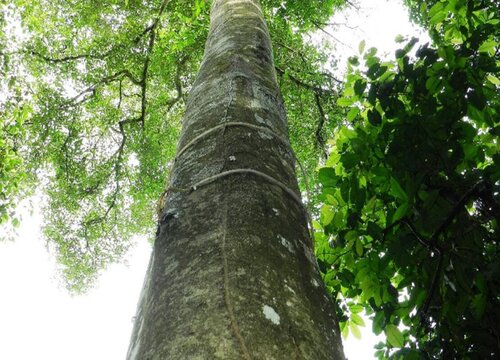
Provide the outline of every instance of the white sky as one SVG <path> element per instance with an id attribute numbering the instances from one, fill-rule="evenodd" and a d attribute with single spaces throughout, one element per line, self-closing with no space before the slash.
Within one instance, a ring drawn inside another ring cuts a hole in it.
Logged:
<path id="1" fill-rule="evenodd" d="M 11 360 L 91 360 L 125 359 L 134 314 L 150 252 L 150 248 L 146 241 L 141 241 L 129 255 L 129 265 L 113 265 L 101 277 L 97 286 L 84 296 L 71 297 L 64 288 L 60 287 L 55 272 L 55 263 L 46 251 L 43 241 L 40 237 L 40 215 L 30 217 L 25 214 L 17 241 L 0 243 L 0 359 Z"/>
<path id="2" fill-rule="evenodd" d="M 117 360 L 125 358 L 137 301 L 150 254 L 150 247 L 145 240 L 140 240 L 128 255 L 128 265 L 122 264 L 113 265 L 105 272 L 94 289 L 84 296 L 70 297 L 58 283 L 55 273 L 55 260 L 47 253 L 40 235 L 40 217 L 36 212 L 34 216 L 25 215 L 16 242 L 0 242 L 0 359 L 11 360 Z M 388 53 L 391 59 L 396 48 L 393 41 L 397 34 L 407 35 L 417 33 L 407 21 L 407 15 L 399 0 L 361 0 L 362 13 L 360 17 L 349 11 L 343 15 L 339 15 L 332 21 L 345 22 L 347 18 L 350 26 L 360 26 L 354 30 L 343 27 L 331 34 L 349 46 L 337 45 L 336 54 L 343 54 L 344 64 L 347 57 L 357 53 L 358 45 L 362 39 L 366 39 L 366 48 L 374 46 Z M 351 336 L 344 342 L 345 352 L 349 359 L 373 359 L 373 345 L 378 341 L 371 332 L 371 325 L 367 324 L 366 328 L 362 329 L 362 340 L 358 341 Z"/>

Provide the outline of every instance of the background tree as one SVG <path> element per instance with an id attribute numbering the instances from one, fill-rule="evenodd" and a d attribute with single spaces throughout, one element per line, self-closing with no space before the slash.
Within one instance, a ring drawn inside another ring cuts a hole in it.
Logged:
<path id="1" fill-rule="evenodd" d="M 429 29 L 434 44 L 424 44 L 412 51 L 418 40 L 412 39 L 396 52 L 396 60 L 389 62 L 380 61 L 374 49 L 364 50 L 364 44 L 360 45 L 360 56 L 351 59 L 345 88 L 338 104 L 345 107 L 348 126 L 341 127 L 331 142 L 332 150 L 326 166 L 319 173 L 323 187 L 321 217 L 322 233 L 318 233 L 316 252 L 325 275 L 324 279 L 332 293 L 344 300 L 339 309 L 344 334 L 364 322 L 357 314 L 363 310 L 372 315 L 374 333 L 386 332 L 387 342 L 379 345 L 378 358 L 442 358 L 481 359 L 498 357 L 500 347 L 499 320 L 499 256 L 500 176 L 498 69 L 498 3 L 493 1 L 408 1 L 413 16 Z"/>

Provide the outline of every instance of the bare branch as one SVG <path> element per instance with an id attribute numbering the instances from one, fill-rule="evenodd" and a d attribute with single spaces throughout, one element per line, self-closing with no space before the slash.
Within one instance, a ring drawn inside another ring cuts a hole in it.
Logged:
<path id="1" fill-rule="evenodd" d="M 463 207 L 473 196 L 477 194 L 480 188 L 484 185 L 484 181 L 479 181 L 468 191 L 465 193 L 455 205 L 448 215 L 443 221 L 433 234 L 431 238 L 430 245 L 434 247 L 437 243 L 439 235 L 447 228 L 458 214 L 463 208 Z"/>
<path id="2" fill-rule="evenodd" d="M 359 5 L 352 2 L 348 0 L 345 0 L 346 3 L 350 6 L 354 8 L 359 11 L 360 9 Z"/>
<path id="3" fill-rule="evenodd" d="M 318 29 L 325 34 L 330 37 L 335 41 L 347 47 L 352 49 L 352 47 L 339 39 L 323 28 L 325 27 L 321 26 L 323 25 L 313 21 L 313 23 L 316 27 Z"/>
<path id="4" fill-rule="evenodd" d="M 140 81 L 141 91 L 141 110 L 140 121 L 142 128 L 144 128 L 146 115 L 147 101 L 147 84 L 148 86 L 147 77 L 151 59 L 151 55 L 153 51 L 154 46 L 156 37 L 156 29 L 160 23 L 161 17 L 167 6 L 169 0 L 164 0 L 161 5 L 157 16 L 152 25 L 146 28 L 144 34 L 149 32 L 149 41 L 147 51 L 146 59 L 145 59 L 142 73 L 142 77 Z"/>
<path id="5" fill-rule="evenodd" d="M 318 109 L 319 115 L 319 120 L 317 128 L 315 133 L 318 146 L 321 148 L 323 156 L 326 160 L 328 158 L 328 154 L 326 150 L 326 144 L 322 134 L 323 127 L 326 121 L 326 117 L 320 100 L 320 96 L 318 92 L 314 92 L 315 101 Z"/>
<path id="6" fill-rule="evenodd" d="M 287 77 L 293 82 L 298 85 L 306 89 L 326 95 L 336 95 L 336 92 L 332 90 L 328 89 L 324 89 L 320 87 L 313 85 L 310 84 L 298 78 L 291 74 L 287 73 Z M 283 76 L 285 75 L 285 71 L 279 67 L 275 67 L 276 71 L 277 71 L 278 75 Z"/>
<path id="7" fill-rule="evenodd" d="M 176 96 L 166 101 L 166 104 L 168 108 L 167 111 L 168 113 L 176 103 L 181 100 L 183 93 L 182 89 L 181 76 L 181 69 L 183 65 L 184 65 L 188 58 L 184 57 L 177 63 L 176 70 L 176 75 L 174 80 L 176 88 L 176 92 L 177 92 Z"/>
<path id="8" fill-rule="evenodd" d="M 324 22 L 319 23 L 320 22 L 316 23 L 322 26 L 330 26 L 334 27 L 338 26 L 342 26 L 350 29 L 353 30 L 359 29 L 359 26 L 353 26 L 346 22 L 332 22 L 328 23 Z"/>
<path id="9" fill-rule="evenodd" d="M 63 105 L 66 106 L 77 105 L 89 99 L 92 95 L 79 101 L 80 98 L 86 94 L 90 93 L 95 94 L 98 87 L 103 85 L 108 84 L 117 80 L 121 80 L 124 77 L 128 78 L 133 84 L 138 86 L 142 86 L 142 82 L 135 79 L 128 69 L 124 69 L 112 75 L 103 78 L 92 85 L 88 87 L 72 98 L 66 103 Z"/>
<path id="10" fill-rule="evenodd" d="M 86 54 L 70 55 L 62 57 L 56 58 L 52 58 L 48 56 L 42 54 L 34 50 L 30 50 L 29 52 L 30 54 L 40 58 L 47 62 L 54 63 L 61 63 L 65 62 L 78 60 L 83 59 L 102 59 L 108 56 L 113 50 L 110 50 L 102 54 Z"/>
<path id="11" fill-rule="evenodd" d="M 125 146 L 127 140 L 127 136 L 124 127 L 127 124 L 140 122 L 140 118 L 132 118 L 128 119 L 122 120 L 118 123 L 119 127 L 119 132 L 121 136 L 121 140 L 117 149 L 111 158 L 117 157 L 114 163 L 114 176 L 115 188 L 111 197 L 111 201 L 103 215 L 95 217 L 95 218 L 88 220 L 82 224 L 85 227 L 96 224 L 104 222 L 113 208 L 116 206 L 118 195 L 121 189 L 120 184 L 120 180 L 123 157 Z"/>
<path id="12" fill-rule="evenodd" d="M 303 53 L 297 50 L 292 48 L 289 46 L 278 41 L 276 41 L 275 44 L 276 45 L 283 48 L 288 50 L 293 53 L 297 54 L 301 59 L 304 64 L 307 64 L 306 57 Z"/>
<path id="13" fill-rule="evenodd" d="M 117 109 L 121 109 L 121 106 L 123 97 L 122 84 L 122 80 L 120 80 L 119 83 L 119 101 L 117 105 Z"/>

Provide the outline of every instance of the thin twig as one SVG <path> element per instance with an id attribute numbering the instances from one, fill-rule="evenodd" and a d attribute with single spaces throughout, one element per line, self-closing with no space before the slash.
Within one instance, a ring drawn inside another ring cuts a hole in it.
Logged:
<path id="1" fill-rule="evenodd" d="M 462 209 L 466 202 L 470 200 L 470 198 L 476 194 L 481 186 L 484 185 L 484 181 L 479 181 L 468 191 L 465 193 L 455 205 L 448 215 L 443 221 L 440 226 L 439 226 L 431 237 L 430 245 L 434 246 L 437 243 L 439 235 L 447 228 Z"/>
<path id="2" fill-rule="evenodd" d="M 115 81 L 123 79 L 125 77 L 127 78 L 135 85 L 141 86 L 141 82 L 134 78 L 130 71 L 126 69 L 124 69 L 113 74 L 109 76 L 104 77 L 90 86 L 85 89 L 65 103 L 63 106 L 72 106 L 77 105 L 88 99 L 89 97 L 83 99 L 79 101 L 78 100 L 86 94 L 90 93 L 95 94 L 96 91 L 100 86 L 108 84 Z"/>
<path id="3" fill-rule="evenodd" d="M 293 75 L 289 73 L 287 73 L 287 77 L 293 82 L 298 85 L 306 89 L 317 92 L 321 92 L 322 94 L 329 95 L 336 95 L 336 92 L 329 89 L 324 89 L 320 87 L 306 83 L 306 82 L 299 79 Z M 285 75 L 285 71 L 279 67 L 275 67 L 276 70 L 279 76 L 283 76 Z"/>
<path id="4" fill-rule="evenodd" d="M 325 34 L 330 37 L 337 42 L 351 49 L 353 48 L 333 35 L 329 32 L 324 29 L 319 23 L 313 21 L 313 23 L 319 30 Z"/>

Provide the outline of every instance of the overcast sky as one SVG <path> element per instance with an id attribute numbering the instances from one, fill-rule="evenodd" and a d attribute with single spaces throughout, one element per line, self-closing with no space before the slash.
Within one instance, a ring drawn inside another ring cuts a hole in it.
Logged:
<path id="1" fill-rule="evenodd" d="M 124 264 L 113 265 L 101 276 L 96 287 L 84 296 L 70 297 L 61 285 L 55 274 L 56 265 L 52 256 L 47 253 L 39 231 L 41 220 L 36 210 L 33 216 L 25 214 L 16 242 L 0 241 L 0 360 L 120 360 L 125 358 L 137 301 L 149 258 L 150 247 L 146 240 L 137 239 L 137 245 L 130 251 Z M 343 55 L 342 60 L 356 53 L 361 39 L 366 39 L 366 47 L 375 46 L 391 56 L 395 50 L 394 39 L 398 34 L 413 35 L 417 32 L 408 22 L 406 11 L 398 0 L 361 0 L 362 16 L 350 12 L 336 16 L 334 22 L 348 22 L 350 27 L 359 27 L 355 29 L 344 27 L 332 31 L 332 35 L 346 45 L 338 43 L 335 52 Z M 368 324 L 362 331 L 363 339 L 359 341 L 350 336 L 344 343 L 346 355 L 352 360 L 361 359 L 373 359 L 373 344 L 377 342 Z"/>

